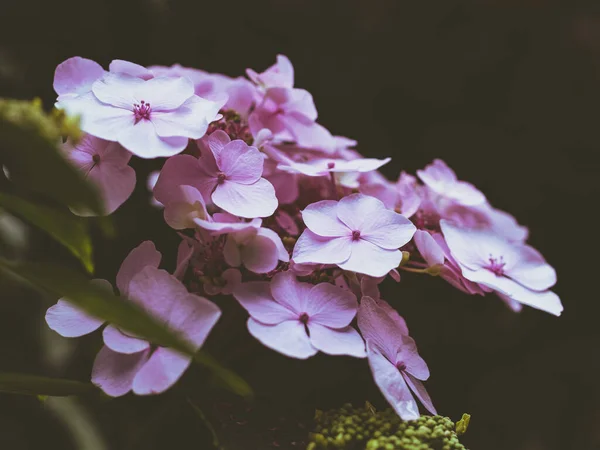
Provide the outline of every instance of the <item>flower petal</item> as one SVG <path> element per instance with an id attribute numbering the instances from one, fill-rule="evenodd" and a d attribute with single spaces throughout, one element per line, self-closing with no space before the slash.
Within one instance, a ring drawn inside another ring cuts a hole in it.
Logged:
<path id="1" fill-rule="evenodd" d="M 305 282 L 300 282 L 292 272 L 280 272 L 273 277 L 271 281 L 270 288 L 272 295 L 276 302 L 284 306 L 298 315 L 306 311 L 307 307 L 307 300 L 313 285 Z"/>
<path id="2" fill-rule="evenodd" d="M 200 167 L 200 163 L 198 159 L 190 155 L 178 155 L 167 159 L 161 171 L 153 191 L 155 198 L 160 202 L 165 205 L 170 202 L 179 200 L 181 193 L 180 186 L 185 185 L 193 186 L 201 192 L 205 201 L 210 198 L 210 195 L 216 184 L 216 179 L 203 177 Z"/>
<path id="3" fill-rule="evenodd" d="M 293 320 L 298 318 L 298 314 L 294 312 L 286 306 L 275 301 L 271 293 L 269 282 L 246 282 L 234 288 L 233 295 L 236 299 L 248 312 L 254 319 L 268 325 L 275 325 L 287 320 Z"/>
<path id="4" fill-rule="evenodd" d="M 194 87 L 192 82 L 186 77 L 156 77 L 138 84 L 132 88 L 132 95 L 138 104 L 143 100 L 151 105 L 152 112 L 171 111 L 176 109 L 183 105 L 188 99 L 194 95 Z"/>
<path id="5" fill-rule="evenodd" d="M 324 200 L 308 205 L 302 212 L 302 218 L 307 227 L 314 233 L 320 236 L 326 237 L 351 236 L 352 232 L 345 224 L 338 219 L 337 214 L 337 210 L 338 202 L 331 200 Z"/>
<path id="6" fill-rule="evenodd" d="M 45 318 L 46 322 L 50 328 L 59 334 L 64 337 L 79 337 L 91 333 L 101 327 L 104 321 L 89 315 L 67 301 L 63 299 L 59 299 L 57 303 L 49 308 L 46 313 Z"/>
<path id="7" fill-rule="evenodd" d="M 124 147 L 140 158 L 150 159 L 160 157 L 167 157 L 175 155 L 183 151 L 187 146 L 189 139 L 186 137 L 163 137 L 158 136 L 154 124 L 150 121 L 146 120 L 142 120 L 122 131 L 118 136 L 118 142 Z"/>
<path id="8" fill-rule="evenodd" d="M 254 238 L 240 248 L 241 258 L 244 265 L 247 269 L 255 273 L 268 273 L 276 268 L 279 260 L 278 255 L 278 250 L 276 245 L 271 239 L 261 235 L 256 235 Z"/>
<path id="9" fill-rule="evenodd" d="M 92 84 L 92 92 L 100 102 L 129 111 L 133 115 L 134 105 L 143 99 L 136 99 L 134 93 L 140 86 L 144 85 L 145 81 L 139 78 L 124 74 L 107 73 L 102 77 Z"/>
<path id="10" fill-rule="evenodd" d="M 191 343 L 196 350 L 202 346 L 213 328 L 221 316 L 221 311 L 219 307 L 212 302 L 205 298 L 194 294 L 189 293 L 180 298 L 173 304 L 168 321 L 168 326 L 175 331 L 180 333 L 187 341 Z"/>
<path id="11" fill-rule="evenodd" d="M 295 262 L 300 264 L 309 263 L 334 264 L 341 264 L 350 257 L 352 245 L 351 236 L 330 238 L 319 236 L 307 228 L 299 238 L 295 245 L 292 258 Z"/>
<path id="12" fill-rule="evenodd" d="M 53 87 L 57 94 L 61 95 L 68 94 L 74 94 L 81 95 L 90 91 L 93 83 L 97 80 L 102 77 L 105 72 L 103 68 L 97 63 L 89 59 L 78 57 L 72 57 L 58 65 L 55 71 Z"/>
<path id="13" fill-rule="evenodd" d="M 308 326 L 310 333 L 310 342 L 318 350 L 330 355 L 346 355 L 361 358 L 366 357 L 365 344 L 358 332 L 353 327 L 349 326 L 338 329 L 334 329 L 315 323 L 309 323 Z"/>
<path id="14" fill-rule="evenodd" d="M 369 297 L 362 297 L 358 311 L 357 318 L 359 329 L 365 340 L 373 343 L 386 356 L 388 360 L 395 362 L 398 350 L 402 344 L 402 335 L 408 335 L 408 330 L 404 321 L 394 320 L 394 316 L 386 309 L 381 306 L 385 302 L 381 301 L 377 301 Z"/>
<path id="15" fill-rule="evenodd" d="M 362 224 L 361 233 L 362 238 L 382 248 L 391 250 L 400 248 L 411 240 L 417 228 L 405 217 L 393 211 L 387 210 L 382 210 L 377 213 L 367 217 Z"/>
<path id="16" fill-rule="evenodd" d="M 354 294 L 350 291 L 344 290 L 336 286 L 329 283 L 320 283 L 312 288 L 309 292 L 306 301 L 305 312 L 310 316 L 310 323 L 314 323 L 333 328 L 343 328 L 349 325 L 356 314 L 358 307 L 358 303 Z"/>
<path id="17" fill-rule="evenodd" d="M 256 183 L 248 185 L 240 184 L 226 180 L 223 184 L 217 186 L 212 195 L 212 201 L 218 206 L 230 213 L 244 218 L 267 217 L 272 215 L 278 206 L 278 203 L 273 186 L 266 180 L 261 178 Z"/>
<path id="18" fill-rule="evenodd" d="M 341 199 L 338 204 L 337 213 L 338 218 L 352 230 L 358 230 L 362 232 L 364 228 L 364 224 L 384 211 L 387 211 L 383 203 L 374 197 L 367 196 L 362 194 L 352 194 Z"/>
<path id="19" fill-rule="evenodd" d="M 140 369 L 148 359 L 151 351 L 148 350 L 128 355 L 114 352 L 104 345 L 96 357 L 92 371 L 91 381 L 108 395 L 114 397 L 118 397 L 127 394 L 132 388 L 134 378 Z"/>
<path id="20" fill-rule="evenodd" d="M 133 381 L 132 387 L 134 394 L 141 395 L 158 394 L 164 392 L 177 382 L 191 363 L 190 358 L 167 348 L 160 347 L 155 351 L 137 373 Z"/>
<path id="21" fill-rule="evenodd" d="M 127 354 L 137 353 L 150 348 L 150 344 L 144 340 L 126 335 L 114 326 L 108 325 L 103 331 L 103 339 L 106 346 L 113 351 L 118 353 Z"/>
<path id="22" fill-rule="evenodd" d="M 282 322 L 276 325 L 269 325 L 263 324 L 249 317 L 247 324 L 248 330 L 250 334 L 267 347 L 293 358 L 302 359 L 306 359 L 316 354 L 317 350 L 312 346 L 302 323 L 297 320 L 290 320 Z"/>
<path id="23" fill-rule="evenodd" d="M 385 358 L 376 346 L 367 339 L 367 354 L 369 363 L 375 382 L 386 399 L 399 416 L 404 420 L 417 420 L 420 416 L 418 406 L 407 384 L 399 370 L 389 361 Z"/>
<path id="24" fill-rule="evenodd" d="M 252 184 L 258 181 L 262 175 L 264 162 L 264 155 L 254 147 L 249 147 L 243 140 L 234 140 L 227 144 L 217 159 L 217 163 L 221 171 L 227 176 L 227 180 L 233 182 L 246 185 Z"/>
<path id="25" fill-rule="evenodd" d="M 437 265 L 443 265 L 445 260 L 443 249 L 436 242 L 429 232 L 421 230 L 416 230 L 414 237 L 414 241 L 420 254 L 430 267 Z"/>
<path id="26" fill-rule="evenodd" d="M 340 268 L 376 277 L 380 277 L 385 275 L 399 265 L 402 258 L 402 253 L 398 250 L 387 250 L 380 247 L 365 240 L 360 240 L 351 242 L 351 255 L 346 261 L 337 264 Z"/>
<path id="27" fill-rule="evenodd" d="M 129 253 L 121 265 L 116 277 L 116 284 L 122 296 L 127 296 L 129 291 L 129 284 L 133 277 L 145 267 L 150 266 L 158 268 L 162 257 L 161 253 L 157 251 L 153 242 L 149 241 L 144 241 Z"/>
<path id="28" fill-rule="evenodd" d="M 412 391 L 420 401 L 427 410 L 433 415 L 437 415 L 437 412 L 428 393 L 427 392 L 422 382 L 414 377 L 410 373 L 402 372 L 405 381 Z"/>
<path id="29" fill-rule="evenodd" d="M 220 106 L 219 103 L 210 101 L 197 96 L 193 96 L 182 105 L 176 109 L 162 112 L 163 111 L 152 111 L 151 120 L 155 127 L 157 134 L 161 137 L 183 136 L 194 139 L 202 138 L 206 132 L 210 123 L 216 120 Z"/>

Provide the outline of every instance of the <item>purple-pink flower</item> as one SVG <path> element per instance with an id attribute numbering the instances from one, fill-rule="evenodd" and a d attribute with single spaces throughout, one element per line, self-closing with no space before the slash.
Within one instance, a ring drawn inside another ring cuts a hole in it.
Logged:
<path id="1" fill-rule="evenodd" d="M 145 241 L 132 251 L 123 262 L 117 276 L 116 283 L 121 295 L 136 303 L 171 329 L 179 333 L 196 349 L 200 348 L 220 316 L 220 309 L 207 299 L 189 293 L 177 278 L 158 268 L 161 256 L 150 241 Z M 92 381 L 110 396 L 121 396 L 132 390 L 139 395 L 143 395 L 163 392 L 174 384 L 189 366 L 191 359 L 169 348 L 152 346 L 150 342 L 134 336 L 108 323 L 103 332 L 104 346 L 97 355 L 92 372 Z M 102 321 L 88 315 L 69 303 L 67 299 L 60 299 L 57 304 L 47 310 L 46 320 L 51 329 L 66 337 L 76 337 L 93 332 L 103 325 Z M 105 280 L 94 280 L 94 282 L 112 290 L 110 283 Z"/>
<path id="2" fill-rule="evenodd" d="M 215 205 L 232 214 L 245 218 L 266 217 L 272 215 L 278 204 L 274 188 L 266 179 L 262 178 L 264 156 L 254 147 L 249 146 L 241 140 L 231 140 L 225 132 L 217 130 L 208 137 L 201 147 L 203 151 L 200 159 L 189 155 L 180 155 L 170 158 L 165 164 L 155 187 L 154 193 L 157 200 L 166 205 L 172 199 L 179 196 L 179 185 L 189 185 L 198 189 L 206 201 L 212 201 Z"/>
<path id="3" fill-rule="evenodd" d="M 357 331 L 350 325 L 357 311 L 357 302 L 354 294 L 328 283 L 323 283 L 316 285 L 298 281 L 294 275 L 289 273 L 278 273 L 270 282 L 253 282 L 243 283 L 234 292 L 234 296 L 250 315 L 247 325 L 250 333 L 264 345 L 290 357 L 304 359 L 312 356 L 319 351 L 333 355 L 365 356 L 364 343 Z"/>
<path id="4" fill-rule="evenodd" d="M 426 186 L 434 193 L 449 200 L 457 202 L 466 205 L 477 205 L 485 202 L 485 196 L 476 188 L 471 184 L 467 182 L 458 180 L 454 171 L 448 167 L 444 161 L 437 159 L 423 170 L 418 170 L 417 174 Z"/>
<path id="5" fill-rule="evenodd" d="M 310 205 L 302 211 L 302 216 L 307 228 L 302 234 L 294 247 L 293 258 L 296 263 L 310 263 L 335 264 L 343 269 L 376 277 L 383 276 L 398 266 L 402 258 L 401 247 L 410 241 L 416 229 L 412 223 L 403 216 L 387 209 L 378 199 L 360 194 L 352 194 L 338 201 L 324 200 Z"/>
<path id="6" fill-rule="evenodd" d="M 196 139 L 200 138 L 206 133 L 209 123 L 217 119 L 219 110 L 226 100 L 215 102 L 201 98 L 194 94 L 194 87 L 190 79 L 165 77 L 145 79 L 123 74 L 107 73 L 92 84 L 91 92 L 76 97 L 68 96 L 60 98 L 60 107 L 65 109 L 69 114 L 81 115 L 81 128 L 86 132 L 100 138 L 117 142 L 137 156 L 144 158 L 151 158 L 171 156 L 181 152 L 187 146 L 189 138 Z"/>
<path id="7" fill-rule="evenodd" d="M 554 269 L 547 263 L 539 252 L 529 245 L 512 242 L 486 229 L 467 229 L 458 227 L 451 222 L 442 219 L 440 223 L 445 240 L 452 255 L 459 265 L 463 276 L 470 281 L 484 286 L 520 303 L 548 312 L 557 316 L 561 314 L 563 307 L 559 297 L 549 290 L 556 282 L 556 274 Z"/>
<path id="8" fill-rule="evenodd" d="M 130 197 L 134 189 L 136 181 L 136 173 L 128 164 L 131 154 L 116 143 L 87 135 L 75 146 L 70 140 L 61 146 L 67 157 L 83 175 L 87 179 L 97 187 L 104 205 L 104 214 L 111 214 Z M 74 211 L 78 214 L 85 215 L 89 213 L 82 211 Z"/>
<path id="9" fill-rule="evenodd" d="M 358 312 L 358 322 L 359 328 L 366 342 L 368 359 L 375 382 L 386 399 L 403 420 L 416 420 L 420 416 L 418 406 L 413 396 L 412 391 L 430 413 L 437 414 L 430 398 L 422 382 L 428 379 L 430 374 L 426 363 L 418 354 L 414 340 L 408 336 L 408 331 L 403 319 L 390 313 L 391 308 L 382 300 L 377 301 L 369 297 L 363 297 Z"/>

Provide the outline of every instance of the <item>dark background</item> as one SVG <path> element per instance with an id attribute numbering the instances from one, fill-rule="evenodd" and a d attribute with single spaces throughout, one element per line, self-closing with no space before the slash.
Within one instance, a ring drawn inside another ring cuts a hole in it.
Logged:
<path id="1" fill-rule="evenodd" d="M 556 268 L 560 277 L 556 289 L 566 308 L 560 319 L 529 309 L 514 315 L 495 297 L 467 297 L 439 279 L 406 275 L 400 285 L 387 284 L 382 293 L 404 315 L 433 375 L 427 385 L 440 413 L 457 420 L 462 412 L 472 413 L 471 427 L 464 441 L 473 449 L 547 450 L 600 449 L 600 376 L 597 281 L 599 252 L 597 222 L 600 133 L 600 2 L 571 0 L 474 0 L 470 1 L 342 0 L 203 1 L 199 0 L 2 0 L 0 7 L 0 95 L 22 98 L 41 97 L 48 108 L 56 99 L 51 87 L 55 65 L 75 54 L 93 59 L 105 66 L 114 58 L 127 59 L 143 65 L 176 63 L 234 76 L 241 75 L 248 66 L 260 71 L 273 63 L 278 52 L 289 56 L 296 70 L 296 85 L 312 92 L 323 124 L 335 134 L 356 138 L 364 156 L 394 158 L 382 171 L 391 179 L 401 170 L 413 172 L 437 157 L 445 159 L 461 178 L 475 183 L 495 206 L 510 212 L 531 229 L 531 241 Z M 365 361 L 320 356 L 300 363 L 257 349 L 258 356 L 234 358 L 229 362 L 271 400 L 265 410 L 306 417 L 317 407 L 334 407 L 348 400 L 384 405 L 374 388 Z M 13 285 L 0 294 L 0 370 L 59 375 L 82 379 L 88 377 L 98 339 L 86 337 L 58 369 L 46 361 L 64 344 L 43 330 L 42 314 L 50 300 Z M 187 407 L 180 387 L 160 398 L 137 398 L 87 405 L 89 414 L 111 448 L 202 448 L 203 428 Z M 161 221 L 160 212 L 141 206 L 147 196 L 143 177 L 161 162 L 135 161 L 139 181 L 135 195 L 114 216 L 119 234 L 111 241 L 98 237 L 97 259 L 98 275 L 112 279 L 123 257 L 143 239 L 152 238 L 171 264 L 178 238 Z M 0 447 L 4 449 L 79 448 L 59 418 L 35 399 L 0 395 Z M 38 259 L 67 258 L 60 249 L 35 235 L 28 254 Z M 267 449 L 248 440 L 238 448 Z"/>

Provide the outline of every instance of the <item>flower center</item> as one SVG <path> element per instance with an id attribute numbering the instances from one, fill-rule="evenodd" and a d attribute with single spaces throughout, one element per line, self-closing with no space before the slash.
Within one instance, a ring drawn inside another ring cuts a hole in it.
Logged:
<path id="1" fill-rule="evenodd" d="M 333 169 L 335 166 L 335 162 L 331 161 L 327 163 L 327 168 L 329 169 Z"/>
<path id="2" fill-rule="evenodd" d="M 299 320 L 302 324 L 307 325 L 308 321 L 309 321 L 309 317 L 307 313 L 302 313 L 299 318 Z"/>
<path id="3" fill-rule="evenodd" d="M 399 371 L 403 371 L 406 370 L 406 364 L 404 362 L 400 361 L 396 363 L 396 366 Z"/>
<path id="4" fill-rule="evenodd" d="M 356 230 L 352 231 L 352 240 L 355 241 L 359 240 L 361 235 L 361 232 L 359 230 Z"/>
<path id="5" fill-rule="evenodd" d="M 498 276 L 503 276 L 504 274 L 504 268 L 506 264 L 503 260 L 502 256 L 499 257 L 501 258 L 496 258 L 491 255 L 490 255 L 489 259 L 489 263 L 486 267 L 486 269 Z"/>
<path id="6" fill-rule="evenodd" d="M 92 156 L 92 160 L 95 165 L 99 164 L 101 160 L 100 156 L 99 154 L 95 154 Z"/>
<path id="7" fill-rule="evenodd" d="M 142 120 L 150 120 L 151 107 L 150 103 L 146 103 L 143 99 L 139 104 L 134 104 L 133 112 L 135 117 L 135 124 Z"/>
<path id="8" fill-rule="evenodd" d="M 227 178 L 226 174 L 222 172 L 218 172 L 217 175 L 217 183 L 219 184 L 223 184 Z"/>

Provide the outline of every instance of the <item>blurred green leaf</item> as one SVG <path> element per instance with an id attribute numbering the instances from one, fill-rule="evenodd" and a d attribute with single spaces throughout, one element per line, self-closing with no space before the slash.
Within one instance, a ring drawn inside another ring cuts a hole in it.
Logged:
<path id="1" fill-rule="evenodd" d="M 37 205 L 18 197 L 7 194 L 0 193 L 0 206 L 24 220 L 39 228 L 47 233 L 66 247 L 81 261 L 88 272 L 93 273 L 94 267 L 92 259 L 92 245 L 88 230 L 87 223 L 81 218 L 49 206 Z"/>
<path id="2" fill-rule="evenodd" d="M 220 450 L 224 450 L 224 447 L 220 443 L 215 429 L 205 415 L 200 407 L 194 403 L 189 397 L 187 400 L 190 405 L 209 432 L 212 438 L 212 444 L 214 448 Z"/>
<path id="3" fill-rule="evenodd" d="M 75 137 L 81 133 L 71 119 L 60 113 L 48 114 L 43 111 L 39 101 L 22 101 L 7 99 L 0 99 L 0 165 L 5 165 L 10 175 L 10 180 L 24 189 L 41 193 L 68 206 L 101 213 L 103 208 L 97 191 L 91 184 L 87 183 L 81 173 L 65 160 L 58 147 L 64 134 L 69 134 Z"/>
<path id="4" fill-rule="evenodd" d="M 24 280 L 39 288 L 52 294 L 57 297 L 67 298 L 73 304 L 93 316 L 104 320 L 135 335 L 142 337 L 153 343 L 170 348 L 192 357 L 195 362 L 205 367 L 210 371 L 217 382 L 225 388 L 241 396 L 252 397 L 252 391 L 248 384 L 236 374 L 218 363 L 214 358 L 204 351 L 196 353 L 190 344 L 177 333 L 166 327 L 133 302 L 126 301 L 110 292 L 89 282 L 88 278 L 73 270 L 55 265 L 35 263 L 17 263 L 0 259 L 0 271 Z"/>
<path id="5" fill-rule="evenodd" d="M 42 396 L 67 396 L 88 393 L 97 389 L 93 384 L 70 380 L 15 373 L 0 373 L 0 392 L 29 395 Z"/>

